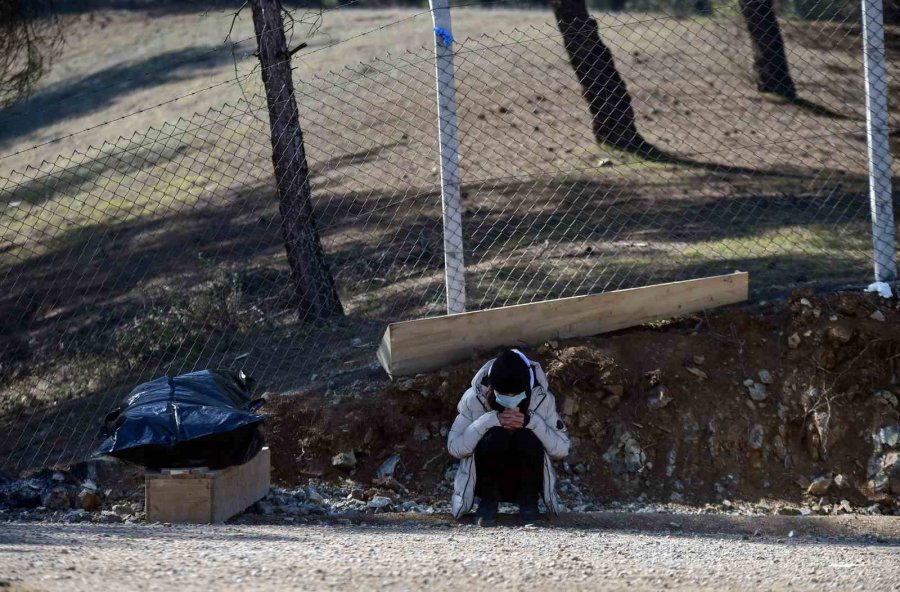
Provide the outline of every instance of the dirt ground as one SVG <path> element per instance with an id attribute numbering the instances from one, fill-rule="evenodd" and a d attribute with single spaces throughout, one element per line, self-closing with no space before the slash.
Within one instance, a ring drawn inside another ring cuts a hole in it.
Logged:
<path id="1" fill-rule="evenodd" d="M 494 530 L 449 524 L 444 518 L 313 525 L 133 526 L 6 524 L 0 530 L 0 589 L 16 592 L 120 590 L 126 588 L 149 590 L 421 590 L 522 590 L 570 589 L 575 590 L 894 590 L 900 574 L 900 535 L 895 518 L 836 517 L 810 518 L 768 517 L 737 524 L 722 517 L 706 517 L 680 526 L 664 516 L 587 515 L 545 528 L 500 527 Z"/>
<path id="2" fill-rule="evenodd" d="M 887 512 L 897 509 L 894 496 L 900 494 L 900 474 L 893 473 L 898 413 L 900 338 L 900 312 L 896 301 L 855 293 L 816 294 L 797 290 L 788 301 L 727 309 L 595 338 L 552 342 L 526 352 L 545 368 L 574 445 L 562 468 L 565 478 L 600 501 L 642 499 L 696 503 L 742 500 L 760 504 L 805 503 L 819 513 L 836 513 L 846 501 L 855 507 L 881 503 Z M 276 481 L 288 485 L 303 484 L 311 477 L 369 483 L 380 464 L 393 453 L 401 457 L 397 478 L 427 501 L 448 496 L 453 462 L 445 450 L 447 431 L 455 415 L 456 403 L 487 354 L 434 374 L 398 379 L 394 384 L 363 379 L 338 390 L 321 389 L 270 397 L 268 427 Z M 358 464 L 352 472 L 330 466 L 335 453 L 354 451 Z"/>

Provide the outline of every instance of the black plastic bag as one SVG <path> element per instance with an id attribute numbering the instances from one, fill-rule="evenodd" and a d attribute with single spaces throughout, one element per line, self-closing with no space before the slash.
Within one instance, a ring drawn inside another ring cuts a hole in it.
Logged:
<path id="1" fill-rule="evenodd" d="M 252 398 L 246 377 L 219 370 L 205 370 L 174 377 L 164 377 L 142 384 L 130 392 L 120 407 L 107 416 L 101 434 L 105 439 L 97 451 L 153 469 L 168 468 L 206 467 L 217 469 L 244 463 L 255 455 L 264 444 L 260 428 L 265 418 L 256 412 L 265 400 Z"/>

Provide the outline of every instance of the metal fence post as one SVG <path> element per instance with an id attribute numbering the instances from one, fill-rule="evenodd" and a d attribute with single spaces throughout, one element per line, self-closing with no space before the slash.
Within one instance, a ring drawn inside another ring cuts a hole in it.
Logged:
<path id="1" fill-rule="evenodd" d="M 882 0 L 862 0 L 862 14 L 864 34 L 864 50 L 867 134 L 871 215 L 872 219 L 875 280 L 881 282 L 893 281 L 897 279 L 895 232 L 891 180 L 891 157 L 888 136 L 888 104 Z"/>
<path id="2" fill-rule="evenodd" d="M 460 189 L 457 126 L 451 19 L 448 0 L 430 0 L 435 36 L 435 60 L 439 127 L 441 188 L 442 201 L 446 289 L 448 314 L 464 313 L 466 300 L 462 224 L 462 209 Z"/>

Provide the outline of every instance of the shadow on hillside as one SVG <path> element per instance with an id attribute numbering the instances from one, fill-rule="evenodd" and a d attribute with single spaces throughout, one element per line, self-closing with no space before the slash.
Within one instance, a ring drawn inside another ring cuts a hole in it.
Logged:
<path id="1" fill-rule="evenodd" d="M 323 242 L 349 316 L 324 327 L 305 326 L 280 296 L 288 282 L 277 207 L 272 191 L 252 187 L 148 219 L 100 223 L 65 231 L 49 252 L 7 265 L 0 279 L 0 317 L 13 320 L 0 326 L 0 341 L 18 346 L 0 350 L 0 360 L 22 370 L 41 369 L 53 392 L 55 381 L 85 380 L 71 400 L 37 413 L 29 424 L 16 420 L 19 413 L 32 414 L 28 407 L 6 405 L 1 419 L 11 435 L 2 446 L 23 438 L 64 454 L 75 446 L 65 439 L 75 434 L 91 445 L 84 433 L 138 380 L 208 366 L 243 368 L 275 389 L 298 385 L 312 374 L 326 376 L 369 366 L 382 324 L 439 310 L 443 297 L 443 261 L 440 202 L 434 189 L 392 188 L 366 193 L 319 193 L 316 206 Z M 615 289 L 742 270 L 751 272 L 754 287 L 784 289 L 817 281 L 850 282 L 869 275 L 859 264 L 868 223 L 866 194 L 849 184 L 842 190 L 832 187 L 813 192 L 798 183 L 796 192 L 708 196 L 691 183 L 659 195 L 658 179 L 624 183 L 562 175 L 464 186 L 467 272 L 474 308 Z M 196 288 L 209 285 L 227 290 L 220 301 L 202 292 L 199 312 L 183 302 Z M 96 380 L 87 380 L 93 360 L 104 360 L 112 366 Z M 20 454 L 25 464 L 53 459 L 40 448 Z M 219 307 L 231 307 L 238 320 L 231 324 L 219 322 Z M 786 228 L 799 229 L 802 249 L 792 247 L 792 234 L 776 234 Z M 807 180 L 821 172 L 806 171 Z"/>
<path id="2" fill-rule="evenodd" d="M 0 146 L 50 125 L 105 109 L 120 96 L 172 82 L 194 78 L 199 70 L 209 69 L 233 60 L 232 54 L 221 47 L 203 46 L 170 51 L 142 59 L 114 65 L 80 79 L 66 80 L 53 84 L 29 97 L 0 112 Z M 142 105 L 147 109 L 153 105 Z"/>
<path id="3" fill-rule="evenodd" d="M 196 13 L 215 10 L 233 12 L 242 6 L 243 2 L 239 0 L 62 0 L 58 5 L 57 10 L 64 14 L 77 14 L 105 9 L 130 10 L 145 12 L 153 16 L 159 16 L 171 14 Z M 282 3 L 288 8 L 318 8 L 322 6 L 321 0 L 286 0 Z M 417 3 L 410 2 L 409 5 L 419 7 Z"/>

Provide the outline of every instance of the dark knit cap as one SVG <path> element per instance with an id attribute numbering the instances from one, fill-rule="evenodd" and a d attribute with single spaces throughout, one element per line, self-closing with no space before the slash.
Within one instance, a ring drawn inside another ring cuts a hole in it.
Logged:
<path id="1" fill-rule="evenodd" d="M 489 372 L 489 382 L 494 391 L 506 395 L 513 395 L 529 390 L 530 384 L 530 370 L 524 360 L 512 350 L 506 350 L 494 360 Z"/>

